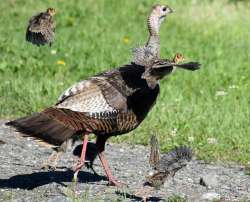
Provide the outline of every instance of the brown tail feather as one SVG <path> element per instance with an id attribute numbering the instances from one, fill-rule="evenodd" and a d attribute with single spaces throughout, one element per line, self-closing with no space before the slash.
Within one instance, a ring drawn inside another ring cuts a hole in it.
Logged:
<path id="1" fill-rule="evenodd" d="M 6 125 L 9 125 L 14 127 L 19 131 L 23 133 L 27 136 L 30 136 L 41 140 L 50 144 L 58 146 L 60 145 L 66 140 L 73 136 L 77 131 L 76 131 L 72 129 L 68 128 L 61 123 L 53 119 L 47 115 L 43 113 L 35 113 L 30 116 L 25 117 L 12 121 L 6 123 Z"/>

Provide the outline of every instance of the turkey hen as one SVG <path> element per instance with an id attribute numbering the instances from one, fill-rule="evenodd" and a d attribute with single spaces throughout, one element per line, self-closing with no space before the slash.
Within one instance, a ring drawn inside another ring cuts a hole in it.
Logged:
<path id="1" fill-rule="evenodd" d="M 42 12 L 32 17 L 29 21 L 29 22 L 26 33 L 26 40 L 31 43 L 38 46 L 44 45 L 48 43 L 51 46 L 54 39 L 55 31 L 55 23 L 53 19 L 53 17 L 55 14 L 55 9 L 51 8 L 49 8 L 45 11 L 47 12 Z"/>
<path id="2" fill-rule="evenodd" d="M 159 56 L 159 47 L 160 43 L 159 34 L 159 30 L 160 26 L 167 14 L 172 12 L 172 9 L 167 6 L 163 5 L 155 5 L 152 9 L 148 18 L 147 24 L 148 26 L 148 30 L 150 35 L 148 41 L 144 47 L 141 47 L 134 49 L 134 59 L 133 63 L 141 65 L 147 67 L 149 67 L 150 62 L 148 62 L 152 60 L 155 61 Z M 56 169 L 57 167 L 57 161 L 62 153 L 67 151 L 66 150 L 66 149 L 74 144 L 74 141 L 68 140 L 66 140 L 61 146 L 54 148 L 54 151 L 49 158 L 43 165 L 43 168 L 51 168 Z M 71 131 L 68 128 L 67 132 L 70 133 L 75 134 L 75 130 Z M 146 53 L 149 52 L 146 50 L 150 50 L 151 56 L 150 58 Z M 168 61 L 171 62 L 177 62 L 177 60 L 175 61 Z M 156 55 L 156 57 L 152 57 L 152 55 Z M 159 59 L 158 62 L 160 62 Z M 144 62 L 142 61 L 145 60 Z"/>

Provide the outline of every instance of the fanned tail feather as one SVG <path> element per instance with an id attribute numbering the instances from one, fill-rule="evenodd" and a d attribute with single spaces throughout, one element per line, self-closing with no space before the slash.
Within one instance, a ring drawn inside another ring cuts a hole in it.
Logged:
<path id="1" fill-rule="evenodd" d="M 38 139 L 47 143 L 57 146 L 61 145 L 63 142 L 73 136 L 77 131 L 76 131 L 65 126 L 61 123 L 54 119 L 43 113 L 35 113 L 30 116 L 25 117 L 12 121 L 6 123 L 6 125 L 12 126 L 13 127 L 17 129 L 17 131 L 24 133 L 24 136 L 30 136 L 36 139 Z"/>
<path id="2" fill-rule="evenodd" d="M 174 170 L 178 170 L 185 166 L 187 163 L 188 162 L 192 160 L 193 154 L 192 149 L 186 146 L 179 146 L 165 154 L 162 157 L 159 161 L 156 166 L 156 170 L 163 172 Z"/>
<path id="3" fill-rule="evenodd" d="M 44 45 L 46 44 L 46 40 L 45 40 L 43 35 L 41 33 L 37 33 L 31 32 L 28 30 L 27 29 L 26 36 L 26 41 L 31 42 L 33 44 L 38 45 L 36 46 Z"/>

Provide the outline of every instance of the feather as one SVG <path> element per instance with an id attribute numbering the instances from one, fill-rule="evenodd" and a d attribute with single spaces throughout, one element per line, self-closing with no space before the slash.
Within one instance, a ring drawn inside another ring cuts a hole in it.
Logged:
<path id="1" fill-rule="evenodd" d="M 155 166 L 158 162 L 160 158 L 160 154 L 158 141 L 155 135 L 152 135 L 152 136 L 150 140 L 150 154 L 149 163 L 152 168 L 155 168 Z"/>
<path id="2" fill-rule="evenodd" d="M 152 175 L 150 175 L 146 176 L 147 184 L 149 184 L 151 186 L 157 188 L 155 189 L 159 189 L 161 185 L 163 185 L 167 178 L 169 174 L 168 172 L 157 172 Z"/>
<path id="3" fill-rule="evenodd" d="M 174 149 L 173 149 L 167 153 L 162 155 L 162 156 L 158 161 L 156 160 L 153 164 L 152 168 L 156 171 L 155 172 L 146 176 L 147 184 L 154 187 L 158 189 L 161 185 L 163 185 L 169 176 L 174 177 L 175 173 L 182 168 L 187 165 L 188 162 L 191 161 L 193 154 L 191 148 L 185 146 L 181 146 Z M 154 135 L 151 139 L 154 149 L 155 149 L 158 142 L 155 136 Z M 150 158 L 156 154 L 152 153 L 152 148 L 151 151 Z"/>
<path id="4" fill-rule="evenodd" d="M 76 131 L 69 128 L 62 124 L 56 120 L 43 113 L 36 113 L 29 116 L 25 117 L 12 121 L 6 123 L 6 125 L 12 126 L 16 128 L 17 130 L 18 131 L 24 133 L 24 136 L 30 136 L 53 145 L 59 146 L 67 139 L 72 136 L 76 133 Z"/>
<path id="5" fill-rule="evenodd" d="M 187 163 L 191 160 L 193 155 L 192 150 L 192 149 L 186 146 L 179 146 L 181 147 L 176 147 L 176 148 L 163 155 L 156 165 L 155 168 L 157 171 L 162 172 L 175 172 L 183 167 L 187 165 Z"/>

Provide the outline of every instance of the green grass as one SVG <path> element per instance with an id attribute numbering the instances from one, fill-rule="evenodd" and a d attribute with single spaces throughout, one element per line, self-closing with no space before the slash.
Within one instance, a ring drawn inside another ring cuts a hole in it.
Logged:
<path id="1" fill-rule="evenodd" d="M 141 126 L 136 130 L 128 134 L 112 139 L 114 141 L 141 144 L 147 144 L 151 134 L 156 133 L 160 139 L 161 148 L 164 152 L 175 145 L 188 144 L 194 148 L 199 158 L 207 160 L 236 161 L 244 164 L 250 161 L 250 81 L 249 77 L 250 73 L 249 61 L 250 55 L 250 6 L 248 2 L 229 3 L 234 1 L 190 1 L 179 0 L 169 2 L 176 12 L 168 17 L 161 30 L 161 56 L 167 58 L 171 57 L 177 52 L 183 53 L 187 59 L 198 61 L 202 64 L 202 70 L 195 72 L 178 71 L 161 82 L 161 94 L 155 106 Z M 147 38 L 146 25 L 146 19 L 148 12 L 155 1 L 151 0 L 125 1 L 110 0 L 84 1 L 79 0 L 69 1 L 63 0 L 51 1 L 11 0 L 0 3 L 1 16 L 0 21 L 0 118 L 7 119 L 18 117 L 43 109 L 55 103 L 61 92 L 75 82 L 97 73 L 129 62 L 131 58 L 130 48 L 144 43 Z M 38 11 L 45 9 L 49 7 L 55 7 L 58 12 L 56 16 L 57 25 L 56 36 L 56 41 L 51 48 L 47 47 L 38 48 L 24 41 L 24 36 L 28 18 Z M 216 144 L 208 144 L 208 138 L 216 138 Z M 216 96 L 217 91 L 223 91 L 228 93 L 224 96 Z M 58 60 L 64 60 L 67 65 L 57 65 Z M 124 38 L 128 38 L 128 43 L 124 43 Z M 56 50 L 56 54 L 51 54 L 51 50 Z M 176 133 L 171 132 L 176 129 Z"/>

